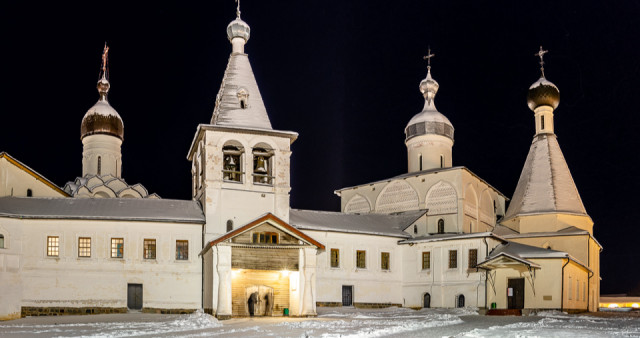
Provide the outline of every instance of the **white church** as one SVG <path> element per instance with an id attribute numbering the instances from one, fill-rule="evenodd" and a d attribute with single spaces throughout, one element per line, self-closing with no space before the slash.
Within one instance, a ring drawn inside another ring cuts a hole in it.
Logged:
<path id="1" fill-rule="evenodd" d="M 142 184 L 128 184 L 122 176 L 123 119 L 108 102 L 107 46 L 97 87 L 100 99 L 82 118 L 82 175 L 60 187 L 9 154 L 0 153 L 0 320 L 36 315 L 51 315 L 142 312 L 159 313 L 188 313 L 200 309 L 221 319 L 245 316 L 315 316 L 318 307 L 477 307 L 490 313 L 518 313 L 548 308 L 572 312 L 597 311 L 600 289 L 599 256 L 602 248 L 593 235 L 593 222 L 584 207 L 554 133 L 554 111 L 559 105 L 559 89 L 543 75 L 531 85 L 526 99 L 535 121 L 535 134 L 515 192 L 507 197 L 465 166 L 453 166 L 454 126 L 434 105 L 439 84 L 433 79 L 430 66 L 419 88 L 425 100 L 424 107 L 405 126 L 408 171 L 397 176 L 334 191 L 341 199 L 341 212 L 291 209 L 289 201 L 291 146 L 298 136 L 296 132 L 273 129 L 245 49 L 251 29 L 238 15 L 226 28 L 232 49 L 209 123 L 199 124 L 187 156 L 192 165 L 192 200 L 165 199 L 147 191 Z"/>

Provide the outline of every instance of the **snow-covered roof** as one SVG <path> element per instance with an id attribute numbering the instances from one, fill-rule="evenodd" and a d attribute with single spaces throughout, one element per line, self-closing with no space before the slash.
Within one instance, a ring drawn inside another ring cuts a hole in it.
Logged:
<path id="1" fill-rule="evenodd" d="M 426 210 L 411 211 L 388 215 L 386 214 L 349 214 L 338 212 L 291 209 L 289 223 L 298 229 L 309 230 L 339 232 L 364 234 L 405 238 L 411 237 L 402 230 L 409 226 L 426 213 Z"/>
<path id="2" fill-rule="evenodd" d="M 241 53 L 232 53 L 229 58 L 228 64 L 217 96 L 211 124 L 215 125 L 239 127 L 248 127 L 264 129 L 272 129 L 270 121 L 255 78 L 247 54 Z M 241 106 L 241 98 L 246 94 L 245 107 Z"/>
<path id="3" fill-rule="evenodd" d="M 508 242 L 499 245 L 492 250 L 487 257 L 487 260 L 494 258 L 502 254 L 506 254 L 515 257 L 528 259 L 535 258 L 566 258 L 570 255 L 568 253 L 549 249 L 544 249 L 539 247 L 531 246 L 514 242 Z"/>
<path id="4" fill-rule="evenodd" d="M 87 175 L 83 177 L 77 177 L 74 182 L 69 182 L 65 185 L 64 190 L 73 197 L 99 197 L 122 198 L 160 198 L 156 193 L 149 194 L 146 188 L 140 184 L 130 185 L 126 183 L 124 179 L 116 177 L 112 175 Z"/>
<path id="5" fill-rule="evenodd" d="M 490 237 L 497 239 L 501 241 L 506 242 L 505 240 L 498 236 L 490 232 L 481 232 L 477 233 L 450 233 L 440 234 L 426 235 L 408 239 L 400 241 L 399 244 L 419 243 L 441 241 L 467 239 L 479 238 Z"/>
<path id="6" fill-rule="evenodd" d="M 196 223 L 200 224 L 205 223 L 205 217 L 198 201 L 186 200 L 154 199 L 112 198 L 36 198 L 0 197 L 0 217 L 39 219 L 77 219 L 100 220 L 117 220 L 163 222 Z"/>
<path id="7" fill-rule="evenodd" d="M 515 191 L 504 218 L 506 220 L 519 216 L 544 213 L 563 213 L 581 215 L 587 214 L 560 147 L 554 134 L 541 134 L 535 136 Z"/>

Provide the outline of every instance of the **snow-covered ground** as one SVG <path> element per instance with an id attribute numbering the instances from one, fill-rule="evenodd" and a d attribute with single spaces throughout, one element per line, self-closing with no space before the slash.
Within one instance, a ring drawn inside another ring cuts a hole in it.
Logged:
<path id="1" fill-rule="evenodd" d="M 205 337 L 214 336 L 237 337 L 262 337 L 267 336 L 284 337 L 415 337 L 580 337 L 640 336 L 640 317 L 616 316 L 611 318 L 589 315 L 569 315 L 559 312 L 543 312 L 535 316 L 513 317 L 480 316 L 475 309 L 423 309 L 418 311 L 402 308 L 394 308 L 374 310 L 365 310 L 350 308 L 319 308 L 319 316 L 315 318 L 237 318 L 222 322 L 202 313 L 187 315 L 162 315 L 135 313 L 114 315 L 44 317 L 33 317 L 0 323 L 0 337 L 124 337 L 137 336 L 160 337 Z"/>

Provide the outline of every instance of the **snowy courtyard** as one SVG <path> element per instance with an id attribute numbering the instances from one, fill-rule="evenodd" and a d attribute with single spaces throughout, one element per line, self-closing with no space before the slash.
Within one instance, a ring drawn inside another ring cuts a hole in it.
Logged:
<path id="1" fill-rule="evenodd" d="M 475 309 L 425 309 L 417 311 L 404 308 L 394 308 L 375 310 L 365 310 L 350 308 L 319 308 L 319 316 L 315 318 L 238 318 L 220 322 L 209 315 L 198 313 L 187 315 L 161 315 L 137 313 L 112 315 L 45 317 L 31 317 L 0 323 L 0 337 L 124 337 L 137 336 L 160 337 L 204 337 L 213 336 L 236 337 L 262 337 L 266 336 L 283 337 L 414 337 L 577 337 L 640 336 L 640 317 L 631 315 L 621 316 L 570 315 L 558 312 L 544 312 L 534 316 L 512 317 L 480 316 Z"/>

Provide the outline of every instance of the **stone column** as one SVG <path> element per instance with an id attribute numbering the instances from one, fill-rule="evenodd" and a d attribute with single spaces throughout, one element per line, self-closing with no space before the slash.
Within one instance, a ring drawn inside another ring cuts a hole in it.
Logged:
<path id="1" fill-rule="evenodd" d="M 218 299 L 216 315 L 217 319 L 227 319 L 231 318 L 232 312 L 232 290 L 231 267 L 231 252 L 232 248 L 229 246 L 225 246 L 217 245 L 218 255 L 218 262 L 217 266 L 218 282 Z"/>
<path id="2" fill-rule="evenodd" d="M 302 316 L 316 316 L 316 305 L 314 299 L 315 276 L 316 272 L 316 248 L 304 248 L 304 266 L 303 271 L 305 283 L 303 292 Z"/>

